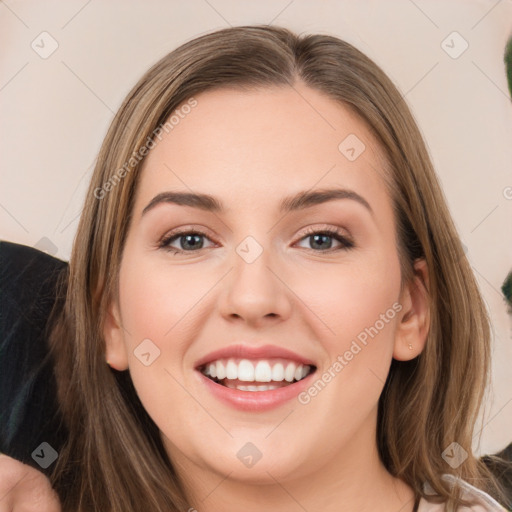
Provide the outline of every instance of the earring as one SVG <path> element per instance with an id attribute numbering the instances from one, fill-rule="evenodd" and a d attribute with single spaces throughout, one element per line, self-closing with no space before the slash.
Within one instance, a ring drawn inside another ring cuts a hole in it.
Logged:
<path id="1" fill-rule="evenodd" d="M 413 346 L 410 342 L 408 346 L 410 350 L 413 350 Z"/>

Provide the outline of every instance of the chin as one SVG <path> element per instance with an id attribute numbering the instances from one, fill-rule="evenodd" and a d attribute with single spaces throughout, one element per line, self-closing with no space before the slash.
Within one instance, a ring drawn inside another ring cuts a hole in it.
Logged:
<path id="1" fill-rule="evenodd" d="M 265 434 L 260 437 L 254 436 L 242 436 L 248 441 L 242 441 L 238 438 L 222 443 L 215 443 L 217 447 L 223 447 L 222 451 L 214 451 L 205 447 L 201 447 L 201 454 L 207 452 L 208 456 L 196 460 L 196 464 L 203 469 L 209 469 L 223 477 L 229 474 L 229 478 L 233 480 L 255 484 L 275 484 L 276 480 L 281 482 L 298 478 L 310 474 L 313 461 L 308 459 L 307 455 L 297 448 L 304 445 L 304 438 L 298 439 L 296 444 L 292 442 L 284 444 L 281 440 L 274 442 L 264 439 Z"/>

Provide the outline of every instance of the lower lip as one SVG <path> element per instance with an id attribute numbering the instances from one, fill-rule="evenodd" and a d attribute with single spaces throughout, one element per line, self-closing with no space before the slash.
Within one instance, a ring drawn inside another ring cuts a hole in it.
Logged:
<path id="1" fill-rule="evenodd" d="M 209 391 L 220 400 L 237 409 L 245 411 L 264 411 L 276 408 L 295 398 L 308 387 L 313 376 L 317 372 L 313 372 L 303 379 L 295 383 L 276 389 L 264 391 L 245 391 L 229 388 L 213 381 L 198 371 L 202 381 Z"/>

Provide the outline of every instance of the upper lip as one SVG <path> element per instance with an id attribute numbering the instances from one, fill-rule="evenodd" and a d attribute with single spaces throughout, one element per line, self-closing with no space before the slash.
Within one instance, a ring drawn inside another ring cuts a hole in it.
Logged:
<path id="1" fill-rule="evenodd" d="M 280 358 L 287 359 L 306 365 L 315 366 L 313 361 L 298 354 L 288 349 L 274 345 L 252 346 L 240 344 L 235 344 L 219 349 L 208 354 L 196 361 L 195 368 L 199 368 L 206 364 L 223 358 L 258 359 Z"/>

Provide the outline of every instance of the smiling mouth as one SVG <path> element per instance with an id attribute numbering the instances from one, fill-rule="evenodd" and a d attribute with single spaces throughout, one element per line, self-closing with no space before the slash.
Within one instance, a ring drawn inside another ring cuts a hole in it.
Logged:
<path id="1" fill-rule="evenodd" d="M 201 366 L 198 370 L 206 377 L 218 384 L 233 389 L 257 392 L 268 391 L 292 385 L 312 374 L 317 368 L 312 365 L 305 365 L 289 360 L 277 358 L 252 360 L 246 359 L 229 358 L 216 360 Z"/>

